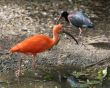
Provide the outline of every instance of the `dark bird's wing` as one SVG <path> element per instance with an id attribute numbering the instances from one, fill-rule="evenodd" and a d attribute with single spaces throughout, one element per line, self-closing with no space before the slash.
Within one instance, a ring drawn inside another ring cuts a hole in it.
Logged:
<path id="1" fill-rule="evenodd" d="M 86 14 L 79 11 L 77 12 L 76 12 L 72 14 L 69 15 L 68 18 L 71 24 L 77 27 L 81 27 L 92 28 L 93 26 L 93 24 L 90 20 Z"/>

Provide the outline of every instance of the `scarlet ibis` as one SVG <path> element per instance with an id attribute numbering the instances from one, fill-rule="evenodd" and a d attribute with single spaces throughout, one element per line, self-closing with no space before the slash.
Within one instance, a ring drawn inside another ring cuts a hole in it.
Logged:
<path id="1" fill-rule="evenodd" d="M 35 56 L 39 53 L 43 52 L 51 48 L 56 44 L 57 44 L 57 43 L 59 39 L 59 35 L 58 34 L 61 30 L 62 29 L 62 25 L 60 24 L 58 24 L 54 26 L 53 29 L 53 38 L 51 38 L 47 36 L 40 34 L 35 35 L 25 39 L 25 40 L 19 43 L 10 49 L 10 50 L 12 53 L 17 52 L 21 53 L 28 54 L 32 55 L 34 58 L 33 59 L 32 66 L 35 67 Z M 20 66 L 19 69 L 15 72 L 17 72 L 16 75 L 18 78 L 20 75 Z"/>
<path id="2" fill-rule="evenodd" d="M 79 31 L 79 36 L 80 36 L 82 32 L 82 28 L 93 28 L 94 26 L 94 25 L 86 14 L 82 11 L 75 11 L 71 13 L 66 12 L 68 11 L 63 11 L 60 16 L 57 22 L 60 22 L 58 21 L 62 18 L 65 18 L 66 21 L 75 26 L 78 27 Z"/>

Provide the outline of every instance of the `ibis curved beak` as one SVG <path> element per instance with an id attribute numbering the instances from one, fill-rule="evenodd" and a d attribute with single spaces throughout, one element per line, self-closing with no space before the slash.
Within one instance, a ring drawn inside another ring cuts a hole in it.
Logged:
<path id="1" fill-rule="evenodd" d="M 71 37 L 73 39 L 75 39 L 73 40 L 77 43 L 75 44 L 79 44 L 76 38 L 68 32 L 64 30 L 62 30 L 62 33 L 64 33 Z"/>

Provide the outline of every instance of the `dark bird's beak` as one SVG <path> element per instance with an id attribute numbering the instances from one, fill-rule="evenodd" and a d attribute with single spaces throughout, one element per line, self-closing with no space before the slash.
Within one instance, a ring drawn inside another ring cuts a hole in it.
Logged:
<path id="1" fill-rule="evenodd" d="M 77 43 L 75 44 L 79 44 L 76 38 L 68 32 L 64 30 L 62 30 L 62 33 L 64 33 L 71 37 L 73 39 L 75 39 L 73 40 Z"/>

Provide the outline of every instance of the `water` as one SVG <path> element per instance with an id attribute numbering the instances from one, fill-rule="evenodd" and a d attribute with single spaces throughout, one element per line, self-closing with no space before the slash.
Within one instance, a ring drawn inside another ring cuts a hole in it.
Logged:
<path id="1" fill-rule="evenodd" d="M 61 87 L 58 82 L 52 81 L 50 81 L 40 80 L 33 76 L 28 76 L 30 77 L 26 76 L 22 76 L 18 79 L 15 77 L 14 72 L 10 71 L 12 72 L 7 73 L 9 74 L 5 73 L 1 73 L 0 76 L 0 88 L 61 88 Z"/>
<path id="2" fill-rule="evenodd" d="M 32 75 L 34 74 L 26 75 L 25 74 L 23 75 L 18 79 L 15 77 L 14 72 L 15 71 L 10 71 L 8 72 L 1 72 L 0 75 L 0 88 L 75 88 L 77 87 L 72 87 L 67 83 L 66 79 L 63 79 L 61 83 L 59 83 L 59 82 L 54 80 L 48 81 L 41 79 L 37 79 L 39 78 Z M 109 88 L 110 84 L 110 80 L 107 80 L 103 82 L 103 85 L 99 84 L 91 85 L 92 86 L 88 88 Z M 83 88 L 85 87 L 80 87 Z"/>

